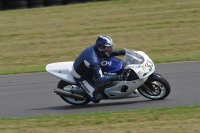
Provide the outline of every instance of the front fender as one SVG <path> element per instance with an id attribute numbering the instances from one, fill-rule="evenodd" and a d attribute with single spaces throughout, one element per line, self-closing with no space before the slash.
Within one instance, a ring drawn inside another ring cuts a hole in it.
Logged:
<path id="1" fill-rule="evenodd" d="M 155 78 L 153 77 L 158 78 L 159 78 L 159 79 L 163 77 L 159 74 L 157 73 L 153 73 L 148 77 L 147 81 L 149 78 Z"/>

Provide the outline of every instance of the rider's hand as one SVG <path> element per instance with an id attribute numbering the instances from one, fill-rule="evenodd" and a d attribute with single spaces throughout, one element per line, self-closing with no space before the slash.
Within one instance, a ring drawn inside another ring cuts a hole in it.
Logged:
<path id="1" fill-rule="evenodd" d="M 121 74 L 114 76 L 113 77 L 112 81 L 117 81 L 115 80 L 120 81 L 131 81 L 132 80 L 131 75 L 130 75 L 132 70 L 124 70 Z"/>
<path id="2" fill-rule="evenodd" d="M 121 75 L 116 75 L 118 76 L 118 80 L 121 81 L 125 81 L 125 80 L 127 76 L 126 75 L 120 74 Z"/>
<path id="3" fill-rule="evenodd" d="M 117 79 L 120 81 L 124 81 L 127 77 L 127 73 L 123 72 L 121 74 L 117 75 Z"/>
<path id="4" fill-rule="evenodd" d="M 134 71 L 130 69 L 128 69 L 124 70 L 120 75 L 117 75 L 118 79 L 118 80 L 123 81 L 130 81 L 134 79 L 134 74 L 133 76 L 134 72 L 133 74 Z M 138 77 L 135 73 L 136 78 L 135 76 L 135 79 L 138 79 Z"/>

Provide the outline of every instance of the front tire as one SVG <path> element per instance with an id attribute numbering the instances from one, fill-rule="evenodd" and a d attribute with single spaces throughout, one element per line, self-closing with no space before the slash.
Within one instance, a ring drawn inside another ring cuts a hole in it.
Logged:
<path id="1" fill-rule="evenodd" d="M 155 73 L 151 74 L 153 75 L 150 75 L 146 82 L 140 87 L 138 89 L 139 93 L 145 97 L 149 99 L 156 100 L 160 100 L 165 98 L 169 95 L 171 90 L 170 85 L 166 79 L 160 75 Z"/>
<path id="2" fill-rule="evenodd" d="M 75 105 L 85 105 L 89 103 L 91 101 L 89 99 L 83 100 L 76 100 L 73 98 L 72 98 L 65 96 L 60 96 L 64 101 L 70 104 Z M 57 88 L 67 91 L 69 91 L 70 93 L 70 91 L 73 87 L 77 87 L 77 86 L 66 82 L 62 80 L 58 83 L 58 84 Z"/>

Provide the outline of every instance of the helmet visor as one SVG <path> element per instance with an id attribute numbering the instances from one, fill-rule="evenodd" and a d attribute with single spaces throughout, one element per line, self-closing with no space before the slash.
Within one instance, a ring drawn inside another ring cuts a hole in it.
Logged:
<path id="1" fill-rule="evenodd" d="M 111 51 L 112 53 L 113 48 L 112 50 L 112 46 L 106 46 L 105 45 L 104 50 L 110 53 Z"/>
<path id="2" fill-rule="evenodd" d="M 101 49 L 104 54 L 109 57 L 112 53 L 113 51 L 113 49 L 111 45 L 107 45 L 107 47 L 105 44 L 101 46 Z"/>

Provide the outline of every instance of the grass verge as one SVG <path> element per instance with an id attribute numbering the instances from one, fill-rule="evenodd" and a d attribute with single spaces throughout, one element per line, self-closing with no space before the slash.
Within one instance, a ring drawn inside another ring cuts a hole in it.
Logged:
<path id="1" fill-rule="evenodd" d="M 44 71 L 46 64 L 53 62 L 67 61 L 74 60 L 82 50 L 95 42 L 95 40 L 99 34 L 105 34 L 111 36 L 115 44 L 115 49 L 127 48 L 146 52 L 156 63 L 163 62 L 181 61 L 190 60 L 200 60 L 200 19 L 199 15 L 200 11 L 200 0 L 190 0 L 188 1 L 182 0 L 110 0 L 110 1 L 92 2 L 42 8 L 0 11 L 0 54 L 0 74 L 4 74 L 30 72 Z"/>
<path id="2" fill-rule="evenodd" d="M 79 132 L 90 133 L 108 133 L 112 132 L 121 133 L 148 133 L 146 132 L 165 133 L 169 132 L 172 133 L 200 133 L 200 105 L 195 106 L 181 107 L 166 108 L 148 109 L 144 109 L 125 111 L 105 112 L 80 114 L 62 115 L 50 115 L 34 117 L 22 118 L 4 118 L 0 119 L 0 132 L 5 133 L 19 133 L 23 132 L 34 133 L 56 133 L 54 132 L 63 133 L 75 133 Z"/>

